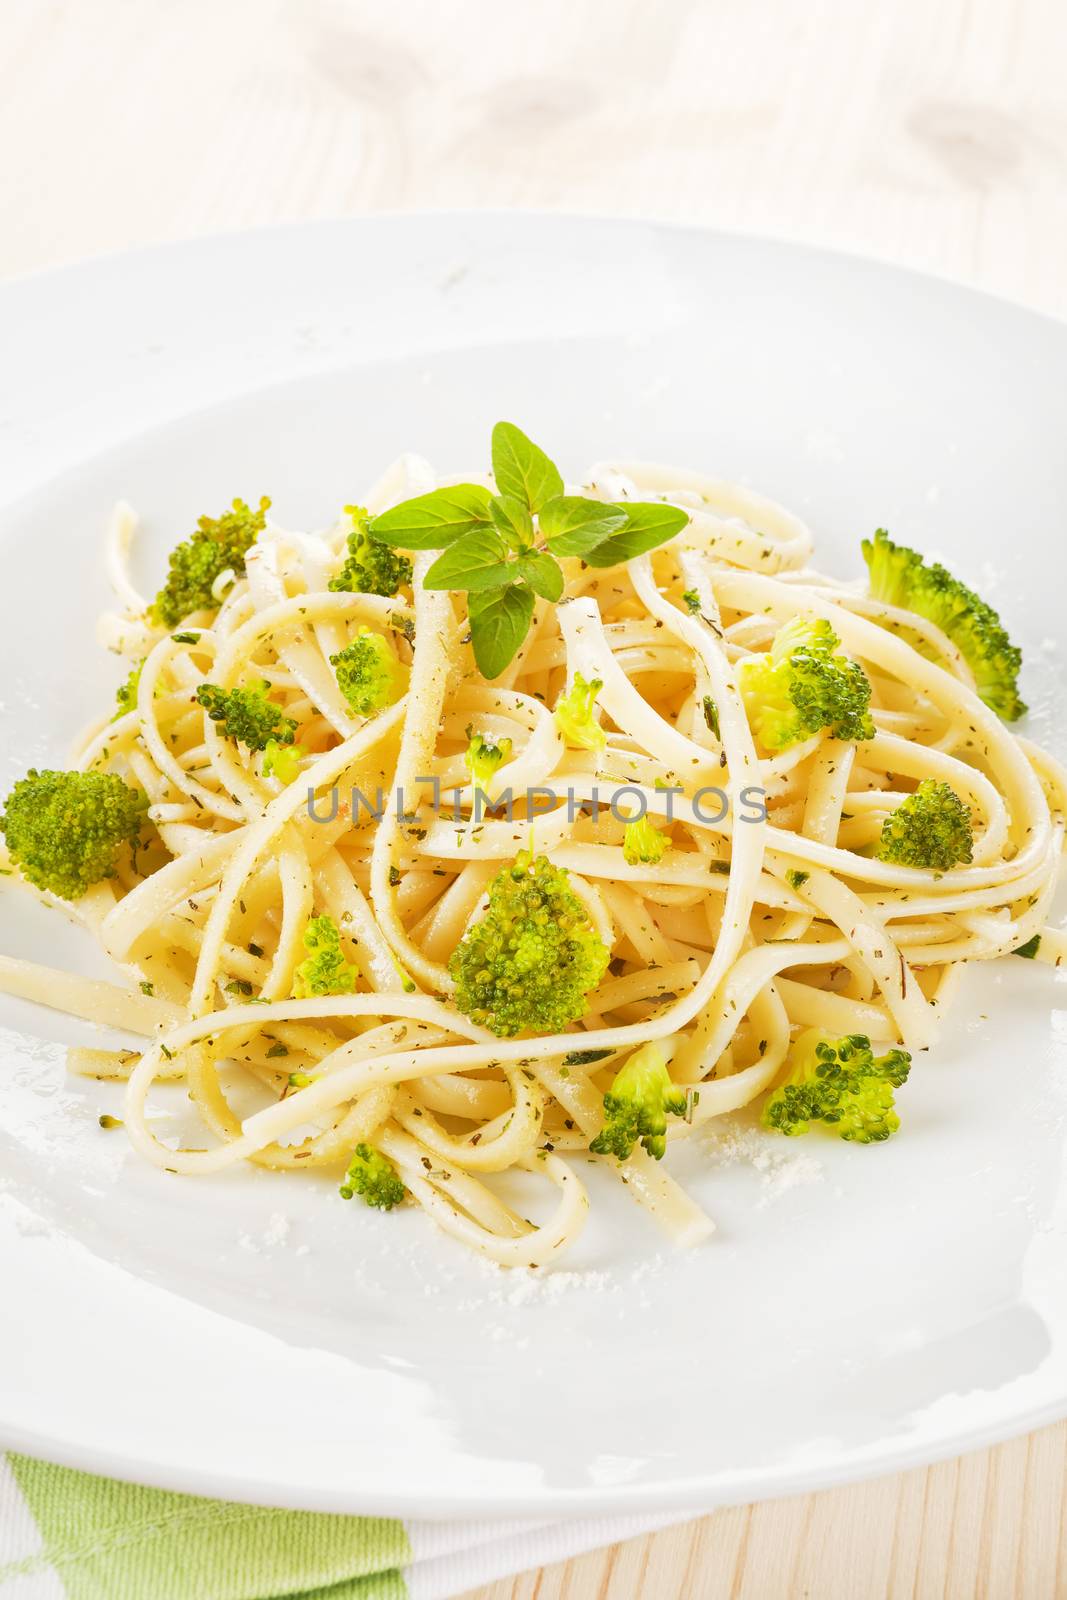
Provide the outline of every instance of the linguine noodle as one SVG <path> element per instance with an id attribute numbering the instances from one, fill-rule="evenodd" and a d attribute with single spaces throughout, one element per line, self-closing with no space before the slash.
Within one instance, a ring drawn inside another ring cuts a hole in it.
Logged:
<path id="1" fill-rule="evenodd" d="M 134 513 L 118 506 L 108 538 L 107 567 L 123 610 L 101 622 L 102 641 L 143 663 L 134 708 L 83 737 L 76 765 L 117 773 L 147 793 L 157 840 L 70 907 L 120 968 L 113 986 L 2 957 L 0 988 L 145 1039 L 143 1053 L 72 1050 L 75 1070 L 128 1080 L 125 1126 L 139 1154 L 189 1178 L 247 1161 L 287 1172 L 315 1166 L 337 1175 L 359 1141 L 370 1140 L 394 1165 L 410 1197 L 447 1232 L 501 1265 L 543 1266 L 571 1245 L 588 1210 L 583 1163 L 599 1159 L 677 1240 L 692 1244 L 713 1231 L 708 1215 L 639 1144 L 622 1163 L 588 1151 L 604 1120 L 603 1095 L 629 1051 L 658 1039 L 688 1107 L 667 1129 L 670 1142 L 760 1096 L 780 1076 L 795 1029 L 812 1026 L 923 1051 L 933 1044 L 963 962 L 1007 955 L 1040 934 L 1043 960 L 1062 956 L 1065 936 L 1045 926 L 1062 846 L 1067 777 L 1042 751 L 1009 731 L 978 697 L 965 660 L 937 627 L 812 571 L 809 530 L 779 505 L 736 485 L 659 466 L 626 463 L 594 468 L 582 493 L 603 500 L 664 500 L 687 511 L 690 525 L 669 545 L 608 569 L 565 558 L 566 594 L 557 606 L 539 599 L 527 639 L 499 678 L 486 682 L 473 662 L 462 595 L 422 587 L 433 552 L 415 554 L 413 582 L 393 598 L 328 590 L 344 554 L 345 524 L 311 535 L 268 523 L 218 608 L 173 633 L 152 627 L 128 569 Z M 612 959 L 580 1022 L 552 1036 L 499 1038 L 456 1008 L 448 959 L 483 911 L 490 879 L 531 843 L 566 872 Z M 795 616 L 825 619 L 871 682 L 874 737 L 854 744 L 817 735 L 773 757 L 758 753 L 738 686 L 737 666 Z M 941 872 L 894 865 L 869 853 L 901 795 L 926 777 L 951 783 L 976 820 L 972 863 Z M 285 786 L 244 746 L 222 736 L 195 696 L 206 678 L 224 689 L 259 679 L 297 726 L 303 769 Z M 363 626 L 385 634 L 411 679 L 403 699 L 369 719 L 352 713 L 329 662 Z M 291 998 L 308 918 L 325 914 L 339 926 L 345 958 L 360 970 L 355 993 Z M 182 1079 L 204 1125 L 203 1148 L 174 1150 L 155 1137 L 147 1107 L 156 1084 Z M 576 675 L 599 682 L 606 748 L 568 748 L 551 710 Z M 641 805 L 671 839 L 661 861 L 630 864 L 622 848 L 626 809 Z M 373 514 L 435 485 L 427 464 L 407 457 L 388 471 L 367 503 Z M 550 1186 L 543 1221 L 530 1222 L 493 1187 L 496 1173 L 531 1172 Z M 480 797 L 462 760 L 471 726 L 511 749 Z M 716 789 L 726 804 L 699 809 L 693 797 Z M 380 819 L 362 801 L 382 791 Z"/>

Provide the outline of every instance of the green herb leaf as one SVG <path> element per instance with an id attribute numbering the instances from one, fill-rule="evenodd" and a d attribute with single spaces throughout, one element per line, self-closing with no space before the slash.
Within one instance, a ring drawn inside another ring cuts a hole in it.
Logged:
<path id="1" fill-rule="evenodd" d="M 479 484 L 458 484 L 402 502 L 372 520 L 367 527 L 376 541 L 404 549 L 429 549 L 446 547 L 465 534 L 489 523 L 490 492 Z"/>
<path id="2" fill-rule="evenodd" d="M 512 550 L 521 550 L 530 546 L 534 539 L 533 521 L 525 502 L 509 496 L 497 496 L 490 503 L 490 516 L 495 527 L 506 540 Z"/>
<path id="3" fill-rule="evenodd" d="M 549 550 L 557 556 L 582 556 L 613 534 L 623 529 L 627 523 L 627 512 L 620 507 L 577 496 L 561 496 L 544 504 L 539 517 L 541 531 L 545 534 Z"/>
<path id="4" fill-rule="evenodd" d="M 508 551 L 505 541 L 495 529 L 483 528 L 466 534 L 450 546 L 430 567 L 424 579 L 426 589 L 462 589 L 477 591 L 499 587 L 515 577 L 515 565 L 507 561 Z"/>
<path id="5" fill-rule="evenodd" d="M 565 585 L 564 576 L 558 564 L 551 555 L 543 553 L 529 553 L 518 558 L 517 567 L 522 577 L 535 593 L 552 602 L 557 602 L 562 596 Z"/>
<path id="6" fill-rule="evenodd" d="M 499 493 L 523 501 L 534 514 L 548 501 L 563 494 L 564 485 L 560 473 L 550 458 L 513 424 L 499 421 L 492 431 L 492 464 L 494 476 Z"/>
<path id="7" fill-rule="evenodd" d="M 671 539 L 689 523 L 689 515 L 681 509 L 660 502 L 644 503 L 626 503 L 627 522 L 624 528 L 588 553 L 586 560 L 590 565 L 601 568 L 619 564 L 651 550 Z"/>
<path id="8" fill-rule="evenodd" d="M 526 636 L 534 608 L 534 595 L 531 589 L 519 584 L 511 584 L 504 588 L 470 595 L 469 616 L 475 661 L 486 680 L 497 677 L 512 660 Z"/>

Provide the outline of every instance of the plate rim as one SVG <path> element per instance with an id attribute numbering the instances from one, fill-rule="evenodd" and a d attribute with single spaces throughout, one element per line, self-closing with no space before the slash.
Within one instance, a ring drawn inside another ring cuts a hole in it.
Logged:
<path id="1" fill-rule="evenodd" d="M 748 1474 L 731 1487 L 704 1489 L 689 1483 L 620 1484 L 605 1488 L 538 1489 L 535 1498 L 530 1491 L 494 1491 L 494 1498 L 473 1504 L 471 1496 L 440 1493 L 430 1506 L 419 1495 L 368 1490 L 299 1491 L 266 1477 L 236 1484 L 230 1475 L 179 1469 L 117 1452 L 67 1446 L 53 1436 L 0 1424 L 0 1448 L 74 1470 L 161 1491 L 296 1512 L 351 1515 L 435 1522 L 471 1517 L 490 1520 L 546 1514 L 567 1519 L 640 1513 L 691 1512 L 695 1519 L 719 1509 L 817 1493 L 930 1467 L 1022 1437 L 1067 1419 L 1067 1393 L 1064 1398 L 962 1433 L 948 1430 L 935 1442 L 917 1442 L 868 1460 L 864 1457 L 821 1467 Z"/>
<path id="2" fill-rule="evenodd" d="M 966 275 L 889 257 L 855 243 L 845 245 L 817 243 L 784 229 L 753 229 L 686 218 L 659 217 L 638 211 L 496 206 L 384 207 L 378 210 L 351 214 L 335 213 L 305 218 L 284 218 L 247 227 L 222 228 L 130 246 L 110 248 L 0 277 L 0 296 L 13 289 L 38 285 L 67 274 L 76 275 L 88 269 L 104 269 L 173 253 L 305 232 L 356 229 L 394 223 L 451 221 L 564 223 L 607 228 L 639 227 L 664 234 L 678 234 L 781 249 L 906 276 L 963 292 L 1012 311 L 1067 328 L 1067 311 L 1030 303 L 1004 291 L 983 286 Z"/>

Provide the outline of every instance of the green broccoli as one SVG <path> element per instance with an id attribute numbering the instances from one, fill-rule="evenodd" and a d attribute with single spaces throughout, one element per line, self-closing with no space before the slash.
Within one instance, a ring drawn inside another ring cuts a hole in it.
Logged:
<path id="1" fill-rule="evenodd" d="M 657 828 L 647 815 L 626 824 L 624 830 L 623 850 L 625 862 L 630 865 L 659 862 L 670 844 L 668 836 Z"/>
<path id="2" fill-rule="evenodd" d="M 352 711 L 358 715 L 369 716 L 396 703 L 408 689 L 409 670 L 393 653 L 385 637 L 365 627 L 361 627 L 353 641 L 340 652 L 330 657 L 341 690 Z"/>
<path id="3" fill-rule="evenodd" d="M 132 667 L 127 678 L 119 687 L 116 692 L 116 701 L 118 708 L 114 720 L 134 710 L 137 704 L 139 683 L 144 664 L 143 659 Z"/>
<path id="4" fill-rule="evenodd" d="M 883 822 L 877 854 L 878 859 L 903 866 L 943 871 L 972 860 L 973 837 L 970 810 L 946 782 L 926 778 Z"/>
<path id="5" fill-rule="evenodd" d="M 283 786 L 287 786 L 296 780 L 299 774 L 301 763 L 308 753 L 304 746 L 290 743 L 273 737 L 268 740 L 264 750 L 262 773 L 264 777 L 275 776 Z"/>
<path id="6" fill-rule="evenodd" d="M 148 798 L 116 775 L 93 771 L 32 770 L 13 786 L 0 823 L 12 859 L 31 883 L 66 900 L 79 899 L 95 883 L 114 875 L 120 848 L 136 842 L 148 808 Z"/>
<path id="7" fill-rule="evenodd" d="M 244 744 L 249 750 L 264 751 L 271 745 L 292 745 L 297 725 L 279 706 L 268 698 L 269 684 L 264 680 L 255 680 L 247 686 L 226 690 L 208 683 L 200 684 L 196 694 L 197 700 L 216 724 L 223 736 Z"/>
<path id="8" fill-rule="evenodd" d="M 985 703 L 1004 720 L 1014 721 L 1027 710 L 1018 693 L 1017 680 L 1022 661 L 1021 650 L 1012 643 L 996 611 L 938 563 L 927 564 L 917 552 L 893 543 L 885 529 L 879 529 L 872 540 L 863 540 L 861 548 L 868 567 L 870 594 L 879 601 L 914 612 L 939 627 L 960 651 L 974 675 L 977 691 Z"/>
<path id="9" fill-rule="evenodd" d="M 464 761 L 475 787 L 487 792 L 488 784 L 499 767 L 511 757 L 513 742 L 507 738 L 500 738 L 495 744 L 483 735 L 474 733 L 469 725 L 466 730 L 469 742 L 464 755 Z"/>
<path id="10" fill-rule="evenodd" d="M 594 714 L 596 697 L 603 686 L 600 678 L 587 682 L 581 673 L 576 673 L 571 687 L 559 700 L 554 710 L 554 719 L 568 745 L 595 751 L 603 749 L 606 744 L 606 734 Z"/>
<path id="11" fill-rule="evenodd" d="M 367 1205 L 385 1210 L 390 1210 L 405 1198 L 406 1190 L 394 1166 L 380 1151 L 365 1143 L 360 1143 L 355 1149 L 339 1191 L 342 1198 L 349 1200 L 357 1193 Z"/>
<path id="12" fill-rule="evenodd" d="M 741 661 L 738 679 L 751 728 L 767 751 L 781 751 L 827 728 L 831 738 L 846 740 L 873 739 L 875 730 L 869 712 L 871 685 L 860 665 L 835 652 L 839 642 L 827 620 L 809 621 L 799 617 L 791 619 L 775 635 L 769 652 Z"/>
<path id="13" fill-rule="evenodd" d="M 813 1028 L 800 1035 L 791 1050 L 789 1077 L 772 1093 L 763 1110 L 762 1120 L 765 1127 L 792 1137 L 805 1133 L 811 1122 L 823 1122 L 844 1140 L 866 1143 L 886 1140 L 901 1124 L 894 1108 L 893 1090 L 907 1081 L 911 1060 L 908 1052 L 895 1047 L 879 1058 L 874 1058 L 869 1038 L 858 1034 L 835 1039 Z"/>
<path id="14" fill-rule="evenodd" d="M 293 996 L 300 999 L 318 996 L 347 994 L 354 992 L 358 971 L 343 956 L 337 924 L 327 915 L 321 915 L 310 920 L 303 934 L 303 944 L 309 955 L 294 971 Z"/>
<path id="15" fill-rule="evenodd" d="M 524 1032 L 557 1033 L 585 1013 L 585 996 L 598 985 L 608 965 L 609 953 L 593 927 L 584 906 L 569 887 L 566 870 L 555 867 L 547 858 L 524 851 L 489 884 L 487 913 L 469 931 L 450 959 L 449 971 L 456 984 L 455 1003 L 461 1011 L 502 1038 Z"/>
<path id="16" fill-rule="evenodd" d="M 604 1094 L 605 1125 L 589 1146 L 595 1154 L 614 1155 L 620 1160 L 628 1159 L 638 1138 L 648 1154 L 661 1160 L 666 1150 L 666 1113 L 684 1117 L 687 1109 L 686 1090 L 671 1081 L 663 1051 L 658 1043 L 652 1042 L 641 1047 L 627 1060 L 614 1079 L 611 1088 Z"/>
<path id="17" fill-rule="evenodd" d="M 383 544 L 371 539 L 368 530 L 369 514 L 363 507 L 350 505 L 343 508 L 353 524 L 347 538 L 347 556 L 343 566 L 329 584 L 331 591 L 357 592 L 389 597 L 395 596 L 401 586 L 411 584 L 413 570 L 411 561 Z"/>
<path id="18" fill-rule="evenodd" d="M 216 610 L 220 602 L 213 589 L 217 579 L 229 569 L 237 576 L 244 575 L 247 552 L 265 526 L 270 500 L 264 496 L 254 512 L 243 500 L 235 499 L 232 508 L 216 519 L 201 517 L 195 532 L 171 552 L 167 580 L 150 609 L 151 620 L 172 627 L 193 612 L 205 609 Z"/>

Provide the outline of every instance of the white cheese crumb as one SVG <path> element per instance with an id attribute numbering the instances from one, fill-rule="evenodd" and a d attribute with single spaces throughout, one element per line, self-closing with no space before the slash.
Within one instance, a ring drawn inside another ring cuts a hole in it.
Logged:
<path id="1" fill-rule="evenodd" d="M 260 1253 L 264 1250 L 284 1243 L 288 1236 L 290 1229 L 289 1219 L 281 1212 L 274 1212 L 269 1216 L 266 1228 L 258 1240 L 245 1232 L 239 1235 L 238 1243 L 241 1248 L 252 1253 Z M 303 1246 L 298 1253 L 304 1253 L 308 1247 Z"/>
<path id="2" fill-rule="evenodd" d="M 663 1252 L 637 1262 L 630 1271 L 592 1269 L 583 1271 L 533 1270 L 526 1268 L 504 1268 L 483 1259 L 477 1265 L 489 1269 L 485 1274 L 492 1282 L 482 1297 L 460 1301 L 460 1310 L 470 1311 L 493 1305 L 500 1307 L 523 1307 L 534 1304 L 554 1305 L 573 1292 L 590 1292 L 621 1296 L 632 1307 L 634 1287 L 663 1272 L 667 1259 Z M 649 1301 L 643 1298 L 639 1303 L 647 1306 Z"/>
<path id="3" fill-rule="evenodd" d="M 554 1303 L 573 1289 L 584 1288 L 602 1291 L 611 1283 L 610 1275 L 605 1271 L 588 1271 L 584 1272 L 562 1271 L 544 1275 L 537 1274 L 526 1268 L 511 1271 L 506 1288 L 490 1294 L 488 1298 L 512 1305 L 524 1305 L 536 1300 Z"/>
<path id="4" fill-rule="evenodd" d="M 723 1166 L 747 1165 L 760 1175 L 763 1193 L 757 1204 L 761 1210 L 790 1190 L 822 1179 L 825 1174 L 822 1163 L 805 1151 L 797 1152 L 791 1142 L 750 1127 L 721 1127 L 708 1138 L 709 1148 Z"/>
<path id="5" fill-rule="evenodd" d="M 290 1226 L 288 1218 L 280 1212 L 274 1212 L 269 1217 L 267 1227 L 263 1236 L 263 1242 L 267 1247 L 284 1243 L 289 1233 Z"/>

